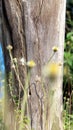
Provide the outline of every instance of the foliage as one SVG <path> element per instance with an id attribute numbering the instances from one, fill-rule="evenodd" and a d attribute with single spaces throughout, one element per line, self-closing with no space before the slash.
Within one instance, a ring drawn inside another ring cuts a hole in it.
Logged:
<path id="1" fill-rule="evenodd" d="M 63 98 L 64 104 L 64 114 L 63 112 L 64 116 L 63 114 L 64 124 L 64 130 L 72 130 L 73 128 L 73 1 L 71 0 L 69 0 L 67 4 L 66 19 L 66 33 L 65 37 L 66 37 L 65 41 L 64 52 L 64 73 L 63 88 L 63 92 L 64 100 Z"/>
<path id="2" fill-rule="evenodd" d="M 72 130 L 73 128 L 73 115 L 68 113 L 65 109 L 64 112 L 64 130 Z"/>
<path id="3" fill-rule="evenodd" d="M 71 92 L 73 89 L 73 19 L 72 21 L 73 17 L 73 1 L 71 0 L 69 0 L 67 4 L 66 19 L 66 30 L 65 37 L 66 35 L 64 50 L 64 86 L 63 84 L 64 90 L 64 98 L 65 96 L 70 97 Z"/>
<path id="4" fill-rule="evenodd" d="M 0 99 L 0 130 L 6 130 L 5 127 L 3 120 L 3 110 L 2 112 L 3 108 L 3 99 Z"/>
<path id="5" fill-rule="evenodd" d="M 31 87 L 31 84 L 29 84 L 31 73 L 31 69 L 36 66 L 35 62 L 33 60 L 27 61 L 22 57 L 18 62 L 18 59 L 14 57 L 13 58 L 12 51 L 13 47 L 10 45 L 7 46 L 7 50 L 8 50 L 11 62 L 11 72 L 9 74 L 9 83 L 8 81 L 9 85 L 8 83 L 10 89 L 10 93 L 15 107 L 15 115 L 16 119 L 15 117 L 16 121 L 15 120 L 16 124 L 18 121 L 19 130 L 24 130 L 22 129 L 30 130 L 31 128 L 30 123 L 29 116 L 28 116 L 26 111 L 27 111 L 28 104 L 27 100 L 28 102 L 28 90 L 30 85 Z M 52 49 L 52 53 L 48 61 L 44 67 L 43 65 L 43 71 L 46 67 L 46 71 L 48 71 L 48 73 L 44 72 L 43 74 L 42 72 L 42 75 L 45 79 L 45 76 L 47 77 L 51 77 L 49 78 L 51 81 L 51 82 L 57 78 L 58 73 L 57 73 L 60 68 L 61 65 L 58 63 L 50 63 L 51 59 L 53 58 L 55 54 L 58 50 L 58 47 L 54 46 Z M 25 82 L 25 85 L 23 85 L 18 72 L 18 63 L 19 61 L 22 66 L 26 66 L 28 67 L 28 71 Z M 14 72 L 16 76 L 19 84 L 19 91 L 18 100 L 17 97 L 15 95 L 13 88 L 13 76 Z M 20 86 L 24 93 L 23 98 L 24 99 L 21 99 L 20 94 Z M 43 91 L 44 96 L 45 95 L 45 91 L 47 91 L 43 88 L 45 87 L 42 87 Z M 37 92 L 36 92 L 40 100 L 41 100 Z M 49 120 L 46 120 L 46 125 L 48 121 Z M 37 77 L 39 79 L 36 79 L 40 81 L 39 78 L 40 77 Z M 46 74 L 44 77 L 44 73 L 46 73 Z M 43 80 L 42 83 L 43 85 Z M 44 113 L 46 116 L 45 112 Z M 52 77 L 52 81 L 51 79 Z M 21 102 L 22 100 L 22 104 Z M 36 90 L 36 87 L 35 88 Z M 46 111 L 46 108 L 45 109 Z M 16 125 L 15 126 L 16 128 Z"/>
<path id="6" fill-rule="evenodd" d="M 73 115 L 71 109 L 72 102 L 73 98 L 73 92 L 72 90 L 70 98 L 68 98 L 64 97 L 64 107 L 63 116 L 64 126 L 64 130 L 72 130 L 73 128 Z"/>
<path id="7" fill-rule="evenodd" d="M 64 58 L 64 81 L 67 85 L 68 84 L 68 80 L 70 85 L 72 88 L 73 80 L 73 32 L 69 32 L 66 37 L 65 47 Z"/>

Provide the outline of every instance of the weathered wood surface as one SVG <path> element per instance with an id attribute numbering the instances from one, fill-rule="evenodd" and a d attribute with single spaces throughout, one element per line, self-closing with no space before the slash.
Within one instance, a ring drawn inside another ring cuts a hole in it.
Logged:
<path id="1" fill-rule="evenodd" d="M 43 117 L 44 117 L 43 113 L 44 109 L 44 102 L 45 104 L 44 98 L 42 101 L 42 92 L 41 85 L 40 83 L 36 84 L 36 78 L 37 74 L 40 78 L 41 76 L 41 72 L 43 65 L 47 63 L 50 56 L 52 52 L 52 47 L 54 46 L 58 46 L 59 50 L 53 58 L 52 61 L 61 62 L 63 63 L 64 38 L 65 18 L 65 12 L 66 0 L 36 0 L 3 0 L 3 8 L 4 12 L 3 13 L 4 23 L 3 27 L 4 43 L 3 43 L 5 58 L 6 69 L 11 68 L 10 66 L 10 62 L 6 47 L 8 44 L 12 44 L 13 48 L 13 56 L 17 58 L 18 60 L 25 56 L 25 60 L 29 60 L 33 59 L 36 63 L 36 67 L 32 70 L 31 77 L 30 85 L 32 85 L 31 90 L 31 94 L 29 97 L 29 110 L 31 121 L 31 128 L 35 130 L 63 130 L 62 125 L 61 114 L 62 116 L 62 77 L 63 73 L 62 71 L 63 67 L 60 68 L 61 70 L 60 76 L 58 76 L 57 82 L 51 83 L 49 79 L 49 84 L 45 83 L 45 87 L 47 88 L 47 101 L 48 101 L 47 105 L 46 118 L 48 120 L 47 125 L 45 125 L 46 123 Z M 26 68 L 22 67 L 19 64 L 20 76 L 23 84 L 23 79 L 25 78 L 26 74 Z M 48 94 L 53 88 L 54 87 L 55 92 L 52 98 L 52 103 L 53 103 L 50 107 L 51 100 L 49 99 L 50 95 L 50 93 L 48 96 Z M 35 89 L 34 84 L 36 85 L 37 93 L 36 93 Z M 39 98 L 38 99 L 37 92 L 39 96 Z M 13 130 L 14 128 L 9 129 Z M 11 69 L 7 70 L 10 71 L 10 70 Z M 12 120 L 11 123 L 12 125 Z"/>
<path id="2" fill-rule="evenodd" d="M 0 1 L 0 44 L 2 41 L 2 4 L 1 0 Z"/>

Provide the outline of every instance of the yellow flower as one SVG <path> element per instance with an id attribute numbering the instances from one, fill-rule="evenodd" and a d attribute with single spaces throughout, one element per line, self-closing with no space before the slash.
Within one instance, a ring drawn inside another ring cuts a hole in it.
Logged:
<path id="1" fill-rule="evenodd" d="M 51 49 L 55 52 L 59 51 L 58 50 L 58 47 L 56 46 L 55 46 Z"/>
<path id="2" fill-rule="evenodd" d="M 35 62 L 32 60 L 27 62 L 27 66 L 31 68 L 36 66 Z"/>
<path id="3" fill-rule="evenodd" d="M 53 76 L 57 76 L 59 69 L 59 67 L 57 63 L 53 63 L 49 64 L 49 75 Z"/>
<path id="4" fill-rule="evenodd" d="M 43 69 L 43 75 L 46 76 L 44 77 L 49 76 L 50 79 L 53 79 L 57 77 L 59 71 L 59 67 L 58 63 L 50 63 L 46 65 Z"/>
<path id="5" fill-rule="evenodd" d="M 7 48 L 7 50 L 12 50 L 14 48 L 10 45 L 8 45 Z"/>

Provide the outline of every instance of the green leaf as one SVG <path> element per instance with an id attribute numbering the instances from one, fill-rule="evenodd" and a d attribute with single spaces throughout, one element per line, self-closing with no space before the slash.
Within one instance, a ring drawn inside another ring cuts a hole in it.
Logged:
<path id="1" fill-rule="evenodd" d="M 69 32 L 67 35 L 67 39 L 68 39 L 72 38 L 70 37 L 73 36 L 73 32 Z"/>

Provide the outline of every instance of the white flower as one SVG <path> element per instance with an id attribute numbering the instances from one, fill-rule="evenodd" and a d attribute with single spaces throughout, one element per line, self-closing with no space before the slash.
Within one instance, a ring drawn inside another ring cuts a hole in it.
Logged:
<path id="1" fill-rule="evenodd" d="M 41 77 L 37 75 L 36 74 L 35 81 L 37 82 L 41 82 Z"/>
<path id="2" fill-rule="evenodd" d="M 17 63 L 17 58 L 13 58 L 14 63 Z"/>
<path id="3" fill-rule="evenodd" d="M 26 63 L 24 58 L 23 57 L 20 59 L 20 63 L 24 66 Z"/>
<path id="4" fill-rule="evenodd" d="M 7 47 L 7 50 L 12 50 L 13 49 L 12 45 L 9 44 Z"/>
<path id="5" fill-rule="evenodd" d="M 15 65 L 14 64 L 10 67 L 13 69 L 15 69 Z"/>

